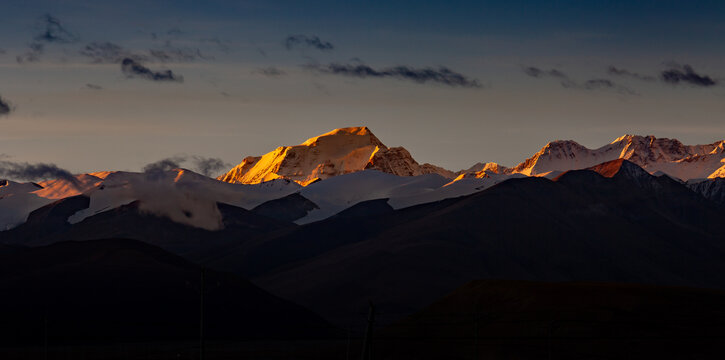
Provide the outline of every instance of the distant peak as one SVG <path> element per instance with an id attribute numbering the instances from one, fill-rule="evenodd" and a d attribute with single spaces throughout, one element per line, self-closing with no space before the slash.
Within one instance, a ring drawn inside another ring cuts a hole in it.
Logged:
<path id="1" fill-rule="evenodd" d="M 339 128 L 323 134 L 308 139 L 300 145 L 308 146 L 318 142 L 320 139 L 333 137 L 348 136 L 370 137 L 370 142 L 378 146 L 383 145 L 377 137 L 371 132 L 369 128 L 365 126 L 359 127 L 353 127 Z"/>
<path id="2" fill-rule="evenodd" d="M 650 176 L 648 172 L 643 169 L 639 166 L 627 160 L 621 159 L 622 158 L 602 163 L 587 169 L 594 171 L 607 178 L 612 178 L 620 174 L 627 175 L 633 177 Z"/>

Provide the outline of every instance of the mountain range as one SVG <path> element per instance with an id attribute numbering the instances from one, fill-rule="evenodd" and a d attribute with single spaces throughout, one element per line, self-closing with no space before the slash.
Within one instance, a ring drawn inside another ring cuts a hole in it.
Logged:
<path id="1" fill-rule="evenodd" d="M 549 143 L 538 152 L 512 168 L 493 163 L 479 163 L 467 169 L 455 172 L 429 164 L 420 164 L 402 147 L 387 147 L 366 126 L 339 129 L 311 138 L 299 145 L 280 147 L 262 156 L 247 157 L 238 165 L 215 180 L 185 169 L 139 173 L 116 171 L 104 171 L 78 175 L 73 179 L 56 179 L 35 183 L 19 183 L 6 180 L 0 183 L 0 229 L 10 229 L 24 223 L 32 211 L 58 200 L 80 195 L 91 198 L 89 206 L 69 216 L 69 223 L 76 223 L 90 216 L 138 201 L 141 212 L 163 216 L 179 223 L 208 230 L 220 230 L 223 224 L 216 203 L 220 202 L 250 210 L 266 202 L 297 194 L 309 201 L 310 206 L 289 220 L 302 224 L 325 219 L 359 202 L 387 198 L 389 205 L 396 209 L 471 194 L 512 178 L 531 176 L 553 178 L 566 171 L 586 168 L 617 159 L 628 160 L 654 175 L 665 175 L 686 183 L 691 188 L 710 198 L 723 200 L 721 178 L 725 176 L 725 140 L 705 145 L 683 145 L 679 140 L 645 136 L 625 135 L 598 149 L 589 149 L 573 141 L 556 141 Z"/>
<path id="2" fill-rule="evenodd" d="M 155 245 L 195 263 L 250 279 L 256 286 L 314 311 L 340 327 L 351 326 L 372 299 L 389 317 L 388 322 L 414 312 L 471 280 L 495 278 L 546 281 L 609 281 L 704 287 L 725 289 L 725 238 L 720 225 L 725 217 L 725 178 L 717 176 L 722 167 L 723 143 L 689 146 L 675 140 L 626 135 L 599 149 L 590 150 L 572 141 L 554 141 L 514 168 L 486 162 L 458 172 L 416 162 L 404 148 L 387 148 L 365 127 L 339 129 L 291 147 L 283 147 L 261 157 L 248 158 L 217 180 L 181 168 L 142 173 L 109 171 L 77 175 L 75 182 L 62 179 L 33 183 L 4 182 L 0 190 L 1 243 L 12 246 L 46 246 L 65 241 L 108 239 L 130 239 Z"/>

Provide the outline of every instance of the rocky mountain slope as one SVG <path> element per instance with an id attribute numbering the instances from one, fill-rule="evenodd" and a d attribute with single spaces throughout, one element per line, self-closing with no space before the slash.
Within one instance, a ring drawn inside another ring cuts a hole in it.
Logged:
<path id="1" fill-rule="evenodd" d="M 587 168 L 605 162 L 617 159 L 626 159 L 638 165 L 653 174 L 662 173 L 686 181 L 690 179 L 717 177 L 720 172 L 725 173 L 723 160 L 725 160 L 725 140 L 705 145 L 685 145 L 676 139 L 660 138 L 649 136 L 626 135 L 616 139 L 609 144 L 596 149 L 589 149 L 572 140 L 562 141 L 555 141 L 547 144 L 537 153 L 515 167 L 505 171 L 511 173 L 518 173 L 530 176 L 545 176 L 550 174 L 555 175 L 563 171 Z"/>
<path id="2" fill-rule="evenodd" d="M 370 169 L 378 170 L 400 176 L 413 176 L 434 173 L 450 178 L 456 177 L 453 172 L 428 164 L 420 164 L 414 160 L 408 151 L 401 147 L 388 148 L 366 127 L 351 127 L 339 129 L 311 138 L 299 145 L 280 147 L 262 156 L 245 158 L 241 163 L 218 179 L 230 183 L 253 184 L 280 178 L 289 179 L 304 185 L 339 175 Z"/>

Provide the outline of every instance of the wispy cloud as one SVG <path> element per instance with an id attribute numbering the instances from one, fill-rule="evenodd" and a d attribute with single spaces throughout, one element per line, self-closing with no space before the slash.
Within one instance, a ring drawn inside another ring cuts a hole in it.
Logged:
<path id="1" fill-rule="evenodd" d="M 282 70 L 272 66 L 268 66 L 270 67 L 260 68 L 252 72 L 269 77 L 277 77 L 281 76 L 286 75 L 286 72 Z"/>
<path id="2" fill-rule="evenodd" d="M 44 53 L 44 44 L 36 42 L 32 42 L 29 46 L 28 50 L 24 53 L 16 56 L 17 63 L 28 63 L 37 62 L 40 60 L 40 56 Z"/>
<path id="3" fill-rule="evenodd" d="M 55 164 L 41 163 L 32 164 L 24 162 L 14 162 L 0 159 L 0 176 L 6 177 L 10 179 L 25 181 L 37 181 L 49 179 L 61 179 L 66 180 L 77 186 L 78 182 L 75 176 L 67 170 L 60 168 Z"/>
<path id="4" fill-rule="evenodd" d="M 478 88 L 483 87 L 477 79 L 473 79 L 445 67 L 431 68 L 433 67 L 415 68 L 407 66 L 399 66 L 376 69 L 364 64 L 346 64 L 332 63 L 327 65 L 311 64 L 304 67 L 317 72 L 342 76 L 361 78 L 392 78 L 402 80 L 408 80 L 423 84 L 424 83 L 434 83 L 454 87 Z"/>
<path id="5" fill-rule="evenodd" d="M 119 63 L 128 58 L 137 61 L 144 61 L 148 59 L 148 57 L 143 55 L 135 54 L 112 42 L 92 42 L 85 45 L 79 52 L 83 56 L 87 57 L 94 63 Z"/>
<path id="6" fill-rule="evenodd" d="M 170 70 L 157 71 L 153 71 L 135 60 L 131 58 L 124 58 L 121 63 L 121 70 L 127 77 L 140 78 L 152 81 L 163 82 L 183 82 L 183 77 L 175 74 Z"/>
<path id="7" fill-rule="evenodd" d="M 158 179 L 162 177 L 164 172 L 179 168 L 180 168 L 186 163 L 191 162 L 193 169 L 206 176 L 212 176 L 230 166 L 219 158 L 210 158 L 199 156 L 178 155 L 154 162 L 144 166 L 143 171 L 150 179 Z"/>
<path id="8" fill-rule="evenodd" d="M 208 158 L 197 156 L 193 156 L 191 159 L 194 164 L 195 169 L 199 171 L 202 174 L 210 177 L 225 169 L 230 166 L 222 160 L 218 158 Z"/>
<path id="9" fill-rule="evenodd" d="M 0 96 L 0 116 L 8 116 L 13 110 L 13 108 L 9 102 Z"/>
<path id="10" fill-rule="evenodd" d="M 291 35 L 286 38 L 284 43 L 286 48 L 290 50 L 296 47 L 311 48 L 318 50 L 325 51 L 329 51 L 334 49 L 335 47 L 333 44 L 327 41 L 322 41 L 318 36 L 296 35 Z"/>
<path id="11" fill-rule="evenodd" d="M 609 90 L 626 95 L 636 95 L 637 93 L 628 87 L 618 84 L 608 79 L 597 78 L 587 80 L 581 83 L 569 77 L 567 74 L 560 70 L 556 69 L 551 69 L 547 70 L 531 66 L 526 67 L 522 67 L 522 72 L 530 77 L 539 78 L 552 78 L 557 80 L 562 87 L 567 88 L 585 90 Z"/>
<path id="12" fill-rule="evenodd" d="M 666 83 L 675 85 L 682 84 L 687 84 L 702 87 L 708 87 L 717 85 L 717 81 L 707 75 L 699 74 L 689 65 L 670 64 L 670 68 L 665 70 L 660 73 L 660 78 Z"/>
<path id="13" fill-rule="evenodd" d="M 90 83 L 87 83 L 85 86 L 86 89 L 95 90 L 101 90 L 104 88 L 99 85 Z"/>
<path id="14" fill-rule="evenodd" d="M 620 85 L 608 79 L 591 79 L 586 81 L 581 85 L 584 89 L 589 90 L 594 90 L 609 89 L 625 95 L 636 95 L 636 92 L 626 86 Z"/>
<path id="15" fill-rule="evenodd" d="M 645 75 L 635 72 L 630 71 L 626 69 L 620 68 L 613 66 L 609 66 L 607 69 L 607 74 L 617 76 L 628 77 L 633 78 L 638 80 L 649 81 L 654 81 L 657 79 L 653 76 Z"/>
<path id="16" fill-rule="evenodd" d="M 40 26 L 43 30 L 33 38 L 36 41 L 54 43 L 70 43 L 78 41 L 79 37 L 65 28 L 59 19 L 47 14 L 42 17 Z"/>

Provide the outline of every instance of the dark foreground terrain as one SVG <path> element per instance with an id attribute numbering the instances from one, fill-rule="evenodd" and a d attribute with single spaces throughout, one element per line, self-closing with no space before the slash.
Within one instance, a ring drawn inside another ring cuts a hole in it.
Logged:
<path id="1" fill-rule="evenodd" d="M 725 291 L 693 288 L 615 283 L 564 282 L 560 283 L 503 280 L 482 280 L 469 283 L 407 318 L 390 321 L 384 312 L 376 310 L 367 349 L 374 359 L 640 359 L 644 358 L 691 359 L 719 358 L 725 351 Z M 35 248 L 5 246 L 0 249 L 0 316 L 0 359 L 200 359 L 200 267 L 151 245 L 129 240 L 101 240 L 81 242 L 66 242 Z M 360 359 L 366 332 L 336 328 L 308 310 L 271 295 L 235 275 L 205 269 L 204 329 L 205 359 Z M 365 328 L 368 314 L 360 313 L 359 325 Z"/>

